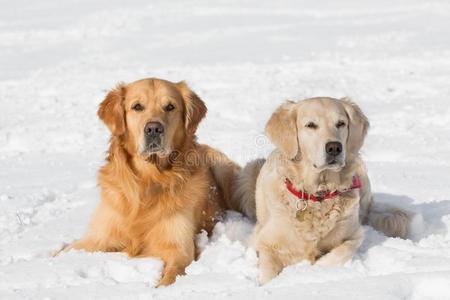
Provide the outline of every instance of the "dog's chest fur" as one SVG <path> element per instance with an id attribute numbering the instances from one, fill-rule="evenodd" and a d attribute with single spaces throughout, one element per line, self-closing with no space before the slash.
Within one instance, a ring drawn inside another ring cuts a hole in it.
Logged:
<path id="1" fill-rule="evenodd" d="M 354 216 L 358 214 L 359 205 L 359 193 L 356 191 L 350 191 L 331 199 L 326 200 L 319 202 L 308 201 L 308 207 L 304 210 L 297 210 L 296 203 L 298 201 L 303 202 L 286 190 L 282 195 L 285 206 L 289 212 L 289 222 L 290 226 L 287 230 L 291 231 L 292 237 L 292 242 L 286 251 L 282 251 L 281 256 L 286 255 L 285 260 L 296 260 L 300 257 L 306 258 L 313 262 L 320 256 L 334 246 L 340 244 L 346 237 L 349 233 L 345 231 L 348 226 L 340 225 L 348 220 L 354 223 Z M 299 249 L 303 249 L 302 253 L 297 253 Z M 300 204 L 299 208 L 303 208 L 302 204 Z"/>
<path id="2" fill-rule="evenodd" d="M 192 236 L 201 229 L 211 232 L 214 225 L 220 217 L 223 210 L 220 200 L 221 194 L 208 168 L 200 166 L 195 172 L 185 173 L 181 182 L 175 172 L 171 172 L 169 176 L 162 176 L 154 178 L 132 176 L 122 177 L 116 175 L 117 168 L 109 162 L 100 172 L 99 180 L 102 187 L 103 200 L 110 209 L 115 212 L 116 219 L 112 226 L 116 239 L 117 249 L 125 251 L 131 256 L 139 255 L 143 250 L 144 244 L 147 250 L 159 245 L 160 237 L 170 236 L 176 240 L 176 236 Z"/>
<path id="3" fill-rule="evenodd" d="M 294 207 L 292 216 L 294 227 L 303 238 L 312 241 L 319 240 L 327 235 L 337 226 L 336 224 L 347 216 L 352 208 L 358 201 L 358 197 L 351 192 L 344 195 L 335 196 L 337 197 L 319 202 L 308 201 L 308 204 L 305 210 L 298 210 Z M 302 201 L 297 199 L 292 195 L 285 195 L 289 202 Z"/>

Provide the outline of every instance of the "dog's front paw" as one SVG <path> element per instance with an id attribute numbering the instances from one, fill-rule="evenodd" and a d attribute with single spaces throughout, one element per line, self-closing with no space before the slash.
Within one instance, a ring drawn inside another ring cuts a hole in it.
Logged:
<path id="1" fill-rule="evenodd" d="M 274 268 L 273 266 L 260 265 L 259 268 L 260 268 L 259 277 L 259 283 L 260 285 L 264 285 L 270 281 L 278 275 L 280 271 L 278 268 Z"/>
<path id="2" fill-rule="evenodd" d="M 156 286 L 157 288 L 163 286 L 167 286 L 173 284 L 176 280 L 177 275 L 179 275 L 176 269 L 168 268 L 166 268 L 163 272 L 162 276 L 160 280 Z"/>
<path id="3" fill-rule="evenodd" d="M 347 258 L 339 256 L 332 252 L 326 254 L 320 258 L 315 262 L 315 265 L 327 267 L 341 266 L 342 265 L 346 262 Z"/>
<path id="4" fill-rule="evenodd" d="M 264 285 L 273 279 L 278 274 L 270 274 L 267 272 L 261 272 L 260 276 L 259 277 L 259 283 L 261 286 Z"/>

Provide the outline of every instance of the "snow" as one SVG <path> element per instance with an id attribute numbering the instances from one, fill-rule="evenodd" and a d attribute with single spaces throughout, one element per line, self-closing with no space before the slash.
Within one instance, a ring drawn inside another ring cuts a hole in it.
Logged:
<path id="1" fill-rule="evenodd" d="M 444 0 L 316 1 L 270 0 L 222 1 L 192 0 L 159 1 L 47 0 L 36 2 L 18 0 L 1 3 L 0 21 L 0 299 L 48 298 L 167 299 L 325 299 L 449 299 L 450 267 L 450 3 Z M 276 107 L 285 99 L 301 99 L 314 96 L 351 97 L 364 109 L 372 124 L 363 152 L 378 204 L 391 203 L 415 213 L 410 240 L 388 238 L 368 227 L 363 245 L 354 259 L 342 267 L 326 268 L 302 263 L 288 267 L 274 280 L 261 288 L 257 283 L 257 256 L 247 243 L 254 224 L 236 212 L 229 212 L 225 221 L 217 225 L 211 238 L 201 233 L 196 240 L 202 252 L 198 261 L 192 263 L 172 287 L 153 289 L 163 265 L 158 258 L 130 259 L 120 253 L 89 253 L 74 251 L 52 258 L 53 251 L 81 236 L 99 199 L 95 173 L 103 161 L 108 139 L 108 129 L 96 118 L 96 108 L 108 89 L 120 81 L 130 82 L 145 77 L 160 77 L 175 81 L 185 79 L 209 106 L 208 116 L 198 130 L 199 140 L 222 150 L 241 164 L 269 153 L 273 148 L 263 134 L 265 122 Z"/>

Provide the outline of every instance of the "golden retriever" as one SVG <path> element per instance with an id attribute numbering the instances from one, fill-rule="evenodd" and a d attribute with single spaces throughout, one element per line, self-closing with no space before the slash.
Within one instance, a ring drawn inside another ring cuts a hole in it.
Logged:
<path id="1" fill-rule="evenodd" d="M 223 154 L 205 145 L 197 144 L 195 136 L 196 128 L 207 112 L 204 102 L 183 82 L 175 83 L 159 79 L 144 79 L 128 84 L 120 84 L 108 93 L 98 110 L 98 116 L 107 126 L 111 132 L 111 139 L 106 164 L 100 169 L 98 179 L 101 190 L 101 201 L 94 214 L 88 230 L 84 237 L 65 249 L 83 249 L 87 251 L 122 251 L 132 257 L 139 256 L 150 256 L 159 257 L 166 263 L 158 286 L 171 284 L 196 257 L 195 234 L 204 229 L 209 233 L 226 208 L 239 209 L 239 204 L 233 203 L 231 198 L 235 177 L 240 168 Z"/>
<path id="2" fill-rule="evenodd" d="M 260 283 L 264 284 L 273 278 L 286 266 L 305 260 L 321 265 L 328 266 L 340 265 L 352 258 L 363 240 L 362 224 L 368 223 L 390 236 L 406 237 L 409 218 L 408 214 L 394 208 L 384 212 L 377 212 L 371 209 L 372 198 L 368 176 L 359 154 L 370 123 L 359 107 L 347 99 L 313 98 L 298 102 L 288 102 L 281 105 L 272 115 L 266 126 L 266 133 L 277 149 L 272 152 L 266 161 L 258 160 L 247 165 L 239 176 L 239 186 L 235 189 L 246 202 L 252 202 L 248 199 L 256 198 L 256 213 L 257 223 L 252 240 L 259 257 Z"/>

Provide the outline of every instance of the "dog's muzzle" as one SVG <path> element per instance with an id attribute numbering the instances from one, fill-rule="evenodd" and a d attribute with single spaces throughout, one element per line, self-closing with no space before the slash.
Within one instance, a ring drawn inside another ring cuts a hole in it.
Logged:
<path id="1" fill-rule="evenodd" d="M 340 164 L 342 160 L 343 146 L 341 142 L 333 141 L 334 142 L 330 142 L 326 143 L 325 147 L 326 157 L 326 161 L 328 165 L 336 165 Z"/>
<path id="2" fill-rule="evenodd" d="M 162 145 L 162 140 L 164 133 L 164 125 L 159 122 L 151 121 L 146 124 L 144 128 L 145 139 L 146 145 L 146 150 L 151 152 L 155 152 L 160 150 Z"/>

